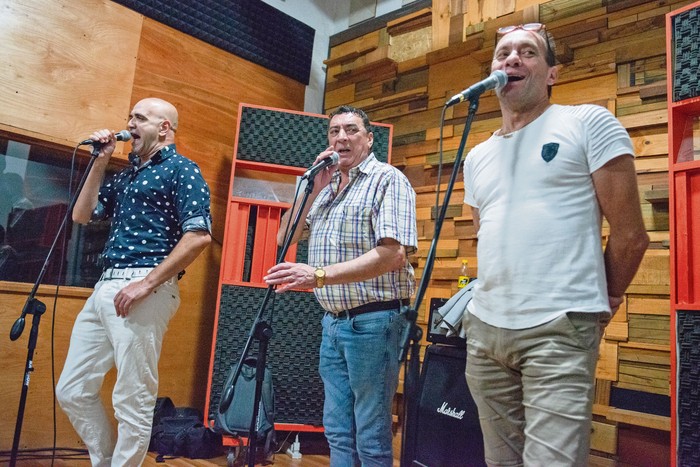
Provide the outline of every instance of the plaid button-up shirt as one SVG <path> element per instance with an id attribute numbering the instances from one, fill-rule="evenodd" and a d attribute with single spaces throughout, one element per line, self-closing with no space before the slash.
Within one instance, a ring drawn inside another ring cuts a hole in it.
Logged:
<path id="1" fill-rule="evenodd" d="M 413 254 L 417 248 L 415 193 L 406 177 L 395 167 L 378 161 L 372 153 L 361 163 L 349 171 L 349 182 L 342 192 L 336 195 L 340 181 L 340 173 L 336 172 L 330 184 L 320 192 L 309 212 L 307 223 L 310 229 L 309 244 L 309 264 L 315 267 L 322 267 L 354 259 L 377 247 L 382 238 L 393 238 L 405 247 L 407 254 Z M 413 294 L 415 283 L 413 268 L 407 260 L 401 268 L 362 282 L 326 286 L 314 289 L 318 301 L 325 310 L 336 313 L 368 303 L 408 298 Z"/>

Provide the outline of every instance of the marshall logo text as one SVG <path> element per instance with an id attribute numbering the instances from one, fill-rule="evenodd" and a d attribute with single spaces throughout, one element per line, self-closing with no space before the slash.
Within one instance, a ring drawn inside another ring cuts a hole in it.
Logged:
<path id="1" fill-rule="evenodd" d="M 465 409 L 458 412 L 455 408 L 450 408 L 447 406 L 447 402 L 443 402 L 443 404 L 437 410 L 437 412 L 448 416 L 457 419 L 462 420 L 465 414 Z"/>

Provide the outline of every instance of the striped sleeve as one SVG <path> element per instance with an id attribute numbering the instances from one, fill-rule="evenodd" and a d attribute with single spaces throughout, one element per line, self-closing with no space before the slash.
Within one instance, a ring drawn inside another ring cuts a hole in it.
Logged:
<path id="1" fill-rule="evenodd" d="M 612 159 L 622 155 L 634 155 L 634 149 L 628 132 L 611 112 L 602 106 L 588 104 L 569 107 L 576 117 L 580 119 L 587 134 L 587 151 L 589 162 L 589 171 L 593 173 Z"/>

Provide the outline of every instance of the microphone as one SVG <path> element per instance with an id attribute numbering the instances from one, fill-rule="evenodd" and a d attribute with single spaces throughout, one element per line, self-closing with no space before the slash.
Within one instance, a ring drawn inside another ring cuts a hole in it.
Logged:
<path id="1" fill-rule="evenodd" d="M 466 89 L 460 93 L 453 96 L 445 105 L 446 108 L 462 102 L 479 96 L 486 91 L 492 89 L 500 89 L 508 82 L 508 76 L 503 70 L 495 70 L 490 76 Z"/>
<path id="2" fill-rule="evenodd" d="M 314 178 L 317 173 L 329 166 L 335 165 L 338 161 L 340 156 L 337 152 L 333 152 L 331 155 L 326 157 L 316 164 L 311 167 L 303 174 L 302 179 L 309 179 Z"/>
<path id="3" fill-rule="evenodd" d="M 126 130 L 122 130 L 114 134 L 117 141 L 127 141 L 131 140 L 131 135 L 129 131 Z M 90 139 L 87 139 L 79 143 L 79 145 L 86 145 L 101 146 L 101 143 Z"/>

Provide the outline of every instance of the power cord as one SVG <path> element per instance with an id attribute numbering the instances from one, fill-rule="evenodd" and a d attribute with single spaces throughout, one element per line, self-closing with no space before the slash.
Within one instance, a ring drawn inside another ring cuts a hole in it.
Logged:
<path id="1" fill-rule="evenodd" d="M 302 455 L 300 451 L 300 445 L 298 432 L 295 438 L 295 440 L 287 450 L 286 453 L 292 457 L 292 459 L 298 459 L 302 458 Z"/>
<path id="2" fill-rule="evenodd" d="M 89 455 L 87 449 L 82 449 L 58 447 L 52 447 L 48 448 L 37 448 L 18 450 L 18 459 L 25 460 L 61 459 L 62 460 L 85 460 L 89 461 Z M 0 463 L 10 462 L 11 451 L 7 450 L 8 451 L 0 451 Z"/>

